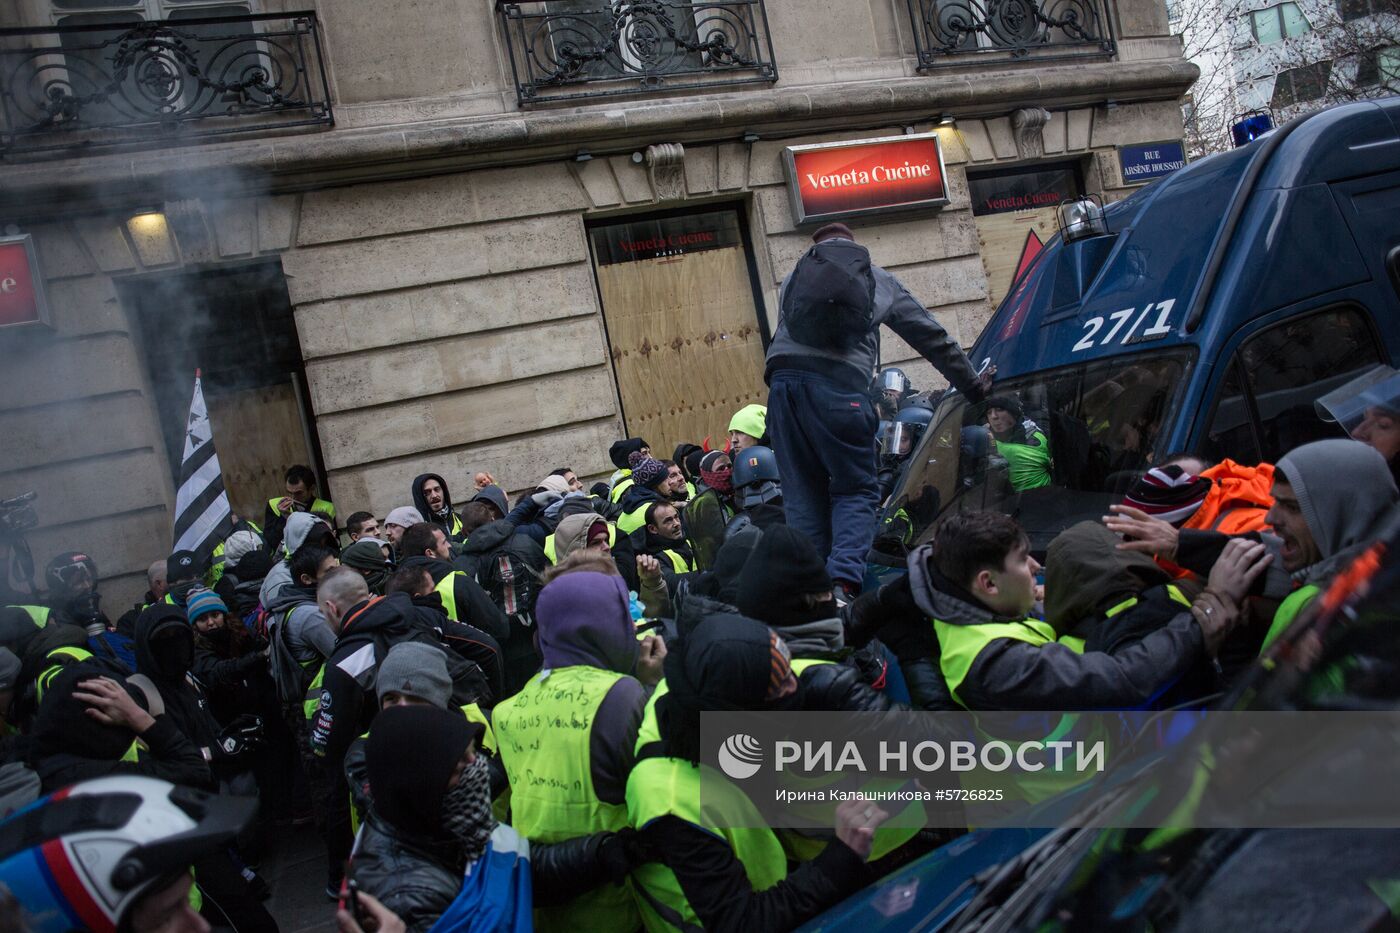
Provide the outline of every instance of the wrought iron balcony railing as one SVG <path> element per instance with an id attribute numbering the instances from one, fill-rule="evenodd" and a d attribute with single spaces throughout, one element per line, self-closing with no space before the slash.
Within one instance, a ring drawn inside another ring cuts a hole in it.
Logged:
<path id="1" fill-rule="evenodd" d="M 967 63 L 968 56 L 991 59 L 1044 61 L 1083 56 L 1110 56 L 1115 49 L 1105 7 L 1097 0 L 908 0 L 920 69 Z"/>
<path id="2" fill-rule="evenodd" d="M 170 145 L 213 136 L 334 123 L 315 12 L 286 13 L 0 30 L 0 155 L 129 144 Z"/>
<path id="3" fill-rule="evenodd" d="M 523 3 L 497 0 L 496 9 L 511 65 L 518 101 L 522 106 L 540 102 L 776 81 L 778 77 L 763 0 L 537 0 Z"/>

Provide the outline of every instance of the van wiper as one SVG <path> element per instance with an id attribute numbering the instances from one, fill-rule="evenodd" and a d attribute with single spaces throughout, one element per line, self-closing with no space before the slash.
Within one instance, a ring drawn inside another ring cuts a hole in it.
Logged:
<path id="1" fill-rule="evenodd" d="M 1004 895 L 1015 889 L 1029 873 L 1030 868 L 1061 849 L 1078 830 L 1069 828 L 1057 828 L 1009 859 L 988 867 L 964 881 L 916 924 L 910 928 L 911 933 L 923 933 L 943 912 L 971 889 L 976 893 L 967 903 L 941 925 L 948 928 L 966 918 L 971 921 L 1001 901 Z"/>

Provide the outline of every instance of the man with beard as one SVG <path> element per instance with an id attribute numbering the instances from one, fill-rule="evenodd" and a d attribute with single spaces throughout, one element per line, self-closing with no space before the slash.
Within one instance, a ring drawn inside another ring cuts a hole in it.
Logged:
<path id="1" fill-rule="evenodd" d="M 402 556 L 400 546 L 405 531 L 411 526 L 425 522 L 425 518 L 419 510 L 410 506 L 403 506 L 391 510 L 384 520 L 384 538 L 390 545 L 396 555 Z"/>
<path id="2" fill-rule="evenodd" d="M 659 571 L 668 575 L 690 573 L 696 569 L 693 552 L 685 539 L 679 510 L 671 503 L 657 502 L 645 507 L 645 525 L 618 541 L 611 554 L 630 590 L 639 590 L 637 558 L 643 556 L 655 558 L 659 566 Z"/>
<path id="3" fill-rule="evenodd" d="M 678 463 L 665 459 L 662 463 L 667 469 L 667 480 L 662 489 L 668 499 L 682 506 L 693 496 L 694 490 L 687 481 L 682 468 Z"/>
<path id="4" fill-rule="evenodd" d="M 285 475 L 285 495 L 268 499 L 262 526 L 266 543 L 269 550 L 275 551 L 282 543 L 287 521 L 291 515 L 299 513 L 311 513 L 323 519 L 332 529 L 336 528 L 336 512 L 334 504 L 328 500 L 319 498 L 317 492 L 318 482 L 314 472 L 306 465 L 293 465 Z"/>
<path id="5" fill-rule="evenodd" d="M 424 473 L 415 478 L 412 485 L 412 495 L 415 506 L 426 521 L 436 524 L 443 528 L 452 544 L 459 543 L 463 537 L 461 522 L 453 510 L 451 497 L 444 480 L 440 475 L 432 473 Z"/>
<path id="6" fill-rule="evenodd" d="M 1274 502 L 1266 517 L 1282 544 L 1279 556 L 1284 569 L 1291 575 L 1296 588 L 1280 605 L 1263 643 L 1266 650 L 1325 589 L 1338 572 L 1379 536 L 1400 497 L 1384 456 L 1373 447 L 1355 440 L 1330 439 L 1303 445 L 1281 458 L 1275 467 Z"/>

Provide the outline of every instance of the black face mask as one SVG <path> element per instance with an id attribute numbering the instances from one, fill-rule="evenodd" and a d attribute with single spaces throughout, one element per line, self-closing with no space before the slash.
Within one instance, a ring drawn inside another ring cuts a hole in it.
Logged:
<path id="1" fill-rule="evenodd" d="M 153 640 L 150 646 L 151 654 L 159 671 L 163 677 L 170 679 L 180 679 L 190 670 L 193 660 L 193 639 L 177 633 Z"/>
<path id="2" fill-rule="evenodd" d="M 196 580 L 183 581 L 169 585 L 169 592 L 175 603 L 181 606 L 185 606 L 189 595 L 192 590 L 201 585 L 201 581 Z"/>

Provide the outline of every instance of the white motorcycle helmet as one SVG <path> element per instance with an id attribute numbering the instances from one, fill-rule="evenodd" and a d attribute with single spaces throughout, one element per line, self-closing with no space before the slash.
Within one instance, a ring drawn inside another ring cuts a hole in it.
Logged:
<path id="1" fill-rule="evenodd" d="M 0 823 L 0 882 L 19 900 L 27 929 L 33 933 L 64 933 L 74 930 L 114 933 L 142 896 L 189 869 L 194 859 L 231 841 L 253 816 L 258 802 L 252 798 L 218 796 L 146 777 L 118 776 L 82 782 L 41 799 Z"/>

